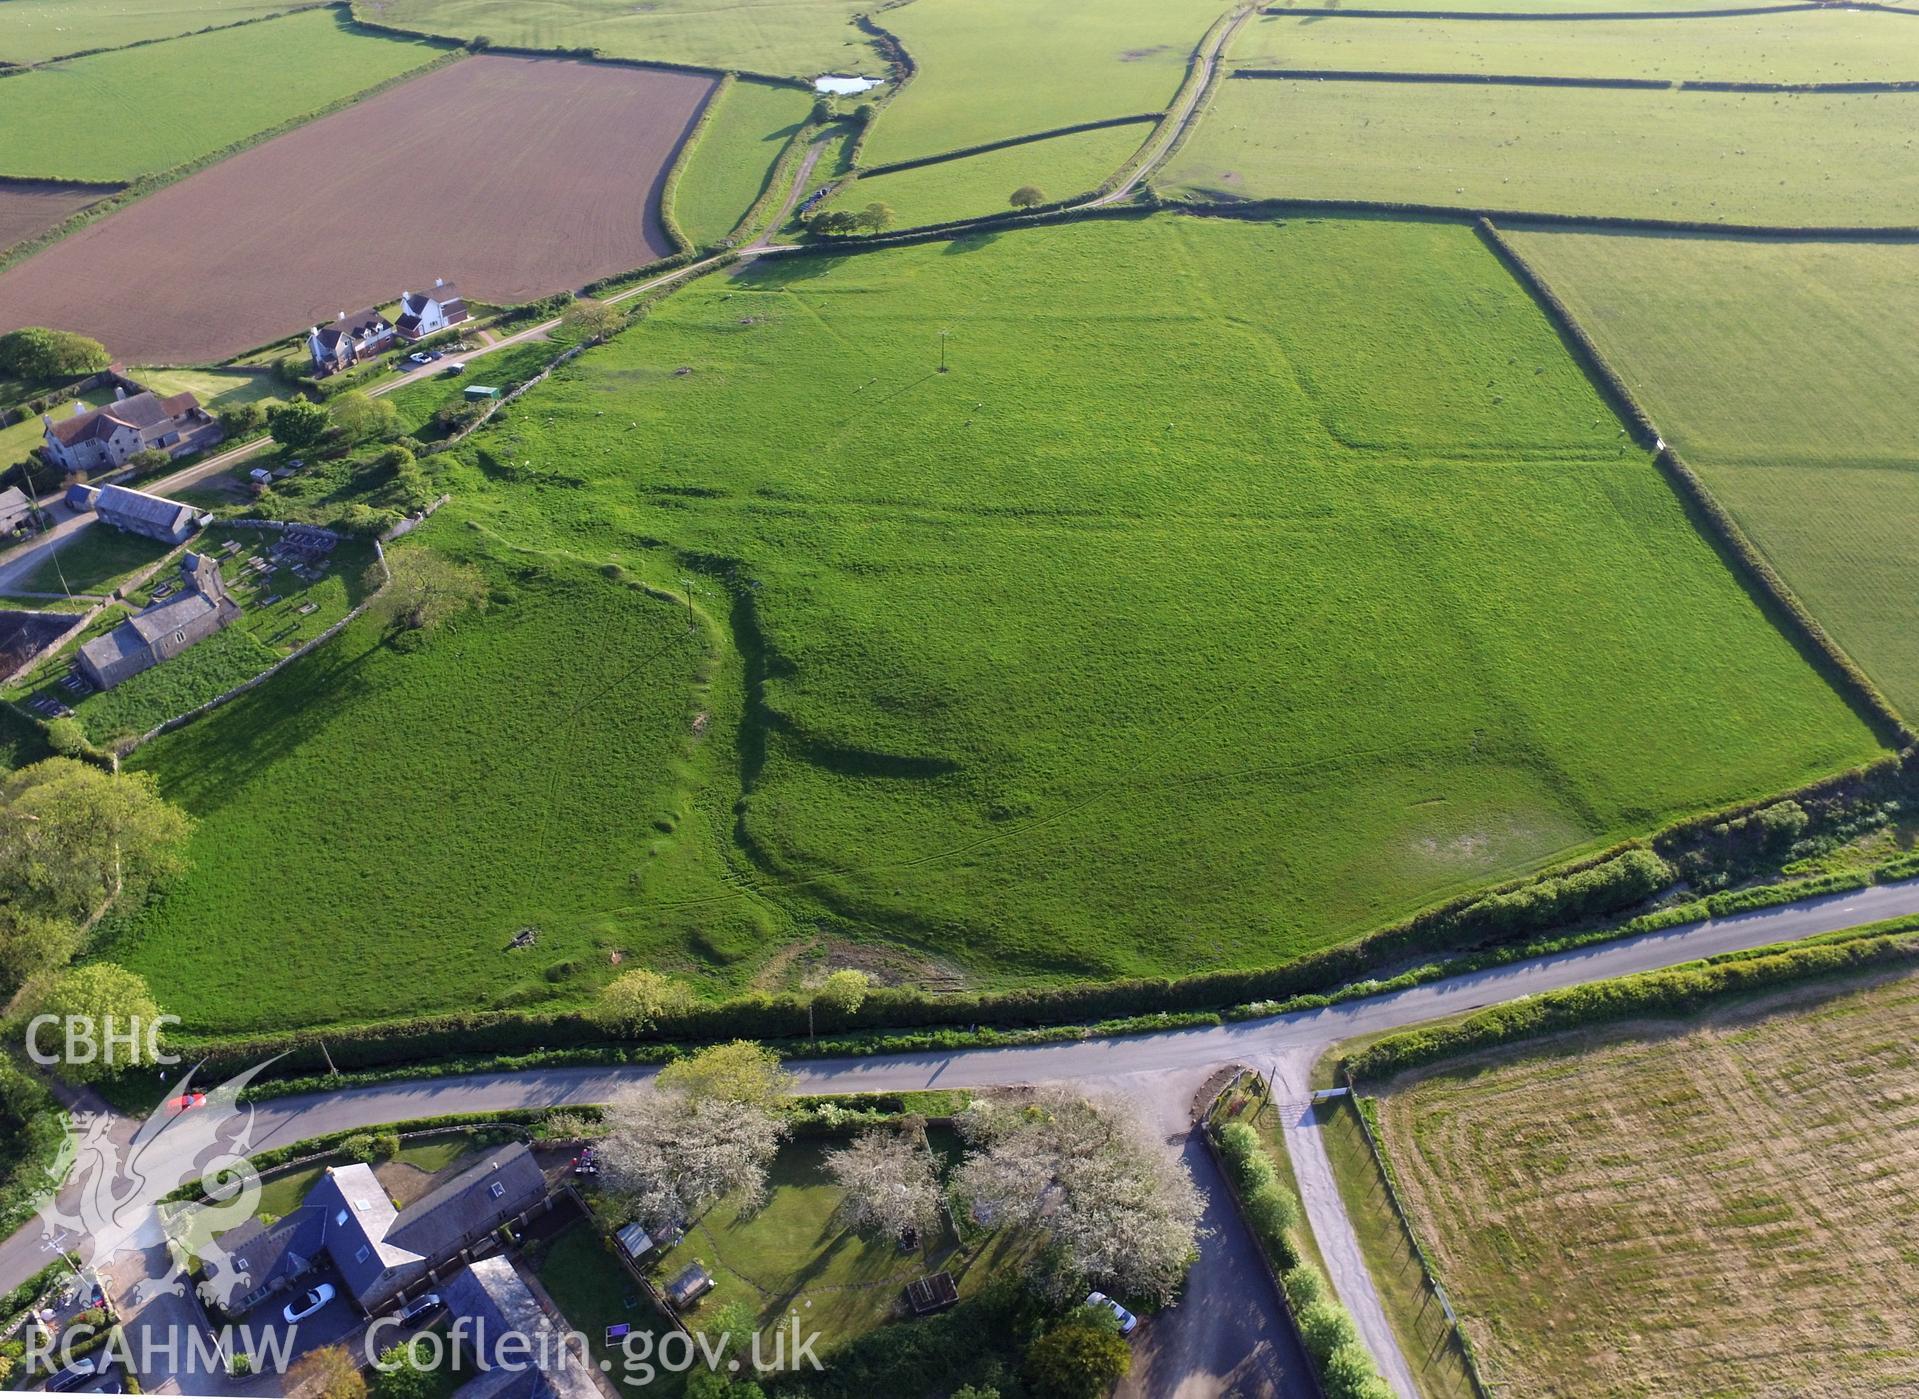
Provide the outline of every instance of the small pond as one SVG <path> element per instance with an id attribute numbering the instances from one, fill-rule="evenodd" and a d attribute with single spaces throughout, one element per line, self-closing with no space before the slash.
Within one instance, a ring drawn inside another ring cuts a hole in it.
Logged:
<path id="1" fill-rule="evenodd" d="M 815 79 L 814 84 L 816 91 L 838 95 L 853 95 L 865 92 L 881 84 L 885 79 L 840 75 L 825 75 Z"/>

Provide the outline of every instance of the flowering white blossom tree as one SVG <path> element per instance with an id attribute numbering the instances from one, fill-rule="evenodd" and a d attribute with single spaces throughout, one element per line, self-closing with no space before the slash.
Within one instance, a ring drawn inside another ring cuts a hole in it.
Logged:
<path id="1" fill-rule="evenodd" d="M 1194 1257 L 1203 1202 L 1184 1163 L 1155 1138 L 1131 1109 L 1117 1102 L 1089 1100 L 1064 1090 L 1048 1089 L 1022 1100 L 976 1100 L 960 1118 L 961 1129 L 973 1151 L 959 1169 L 957 1185 L 983 1219 L 1038 1228 L 1049 1235 L 1065 1268 L 1053 1280 L 1060 1289 L 1086 1280 L 1117 1292 L 1169 1301 Z"/>
<path id="2" fill-rule="evenodd" d="M 864 1132 L 845 1147 L 827 1154 L 826 1171 L 846 1193 L 840 1208 L 841 1219 L 856 1232 L 902 1239 L 910 1233 L 930 1230 L 938 1221 L 941 1193 L 935 1160 L 922 1142 L 916 1123 L 912 1129 L 876 1128 Z"/>
<path id="3" fill-rule="evenodd" d="M 769 1106 L 737 1102 L 676 1087 L 648 1084 L 626 1092 L 606 1106 L 598 1152 L 601 1187 L 651 1227 L 686 1224 L 723 1196 L 737 1195 L 748 1209 L 764 1200 L 767 1170 L 787 1127 Z"/>

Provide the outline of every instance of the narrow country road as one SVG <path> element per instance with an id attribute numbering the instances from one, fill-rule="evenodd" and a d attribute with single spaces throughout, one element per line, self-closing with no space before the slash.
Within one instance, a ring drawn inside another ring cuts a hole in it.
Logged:
<path id="1" fill-rule="evenodd" d="M 790 1066 L 802 1091 L 848 1093 L 939 1087 L 986 1087 L 1064 1081 L 1122 1096 L 1190 1148 L 1191 1105 L 1200 1084 L 1222 1067 L 1241 1063 L 1276 1073 L 1284 1097 L 1304 1096 L 1306 1073 L 1321 1054 L 1342 1039 L 1401 1027 L 1543 992 L 1816 935 L 1919 911 L 1918 879 L 1632 937 L 1312 1011 L 1198 1029 L 1027 1047 L 794 1061 Z M 441 1114 L 598 1102 L 655 1072 L 646 1067 L 575 1067 L 411 1081 L 270 1100 L 255 1108 L 253 1150 L 269 1149 L 321 1134 Z M 1396 1388 L 1409 1395 L 1410 1370 L 1394 1343 L 1322 1155 L 1307 1146 L 1295 1157 L 1309 1220 L 1325 1252 L 1331 1279 Z M 1172 1365 L 1142 1393 L 1185 1396 L 1280 1393 L 1291 1339 L 1274 1340 L 1273 1362 L 1251 1376 L 1230 1373 L 1263 1344 L 1257 1320 L 1240 1317 L 1211 1354 L 1178 1341 L 1179 1361 L 1203 1372 L 1175 1374 Z M 1240 1269 L 1221 1267 L 1220 1249 L 1240 1248 L 1245 1234 L 1235 1226 L 1207 1241 L 1197 1276 L 1224 1284 L 1216 1294 L 1241 1313 L 1258 1303 Z M 16 1285 L 44 1265 L 50 1254 L 36 1224 L 0 1242 L 0 1288 Z M 169 1139 L 191 1140 L 171 1127 L 161 1133 L 149 1177 L 157 1193 L 193 1176 L 195 1146 L 168 1155 Z M 1143 1372 L 1156 1370 L 1153 1333 L 1143 1335 Z M 1217 1178 L 1196 1162 L 1196 1172 L 1217 1205 Z M 1297 1111 L 1289 1117 L 1288 1140 L 1301 1147 Z M 1195 1298 L 1193 1325 L 1215 1326 Z"/>
<path id="2" fill-rule="evenodd" d="M 1241 6 L 1197 56 L 1194 68 L 1175 107 L 1153 132 L 1148 151 L 1129 176 L 1111 190 L 1089 201 L 1083 207 L 1096 208 L 1120 202 L 1130 197 L 1167 157 L 1175 145 L 1200 114 L 1200 102 L 1213 77 L 1214 70 L 1239 30 L 1257 11 L 1256 3 Z"/>

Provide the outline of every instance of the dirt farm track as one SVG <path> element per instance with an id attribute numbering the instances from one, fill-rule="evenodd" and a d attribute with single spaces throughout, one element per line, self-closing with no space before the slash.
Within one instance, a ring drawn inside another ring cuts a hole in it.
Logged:
<path id="1" fill-rule="evenodd" d="M 664 174 L 715 84 L 697 75 L 560 60 L 483 55 L 459 61 L 240 154 L 148 196 L 0 274 L 0 328 L 46 323 L 92 335 L 127 362 L 185 363 L 218 359 L 423 286 L 442 276 L 470 297 L 498 303 L 525 300 L 644 264 L 672 250 L 658 216 Z"/>

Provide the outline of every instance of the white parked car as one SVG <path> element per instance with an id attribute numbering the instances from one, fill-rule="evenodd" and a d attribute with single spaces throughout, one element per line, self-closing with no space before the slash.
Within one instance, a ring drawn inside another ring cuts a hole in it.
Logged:
<path id="1" fill-rule="evenodd" d="M 317 1313 L 335 1297 L 335 1289 L 331 1284 L 321 1283 L 287 1304 L 283 1310 L 284 1319 L 290 1323 L 297 1323 Z"/>
<path id="2" fill-rule="evenodd" d="M 1085 1306 L 1103 1308 L 1111 1312 L 1119 1321 L 1119 1334 L 1123 1336 L 1130 1335 L 1138 1325 L 1138 1318 L 1116 1301 L 1101 1292 L 1096 1291 L 1089 1294 Z"/>
<path id="3" fill-rule="evenodd" d="M 417 352 L 408 356 L 409 362 L 420 367 L 433 362 L 433 357 L 424 352 Z"/>

